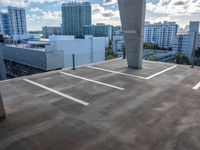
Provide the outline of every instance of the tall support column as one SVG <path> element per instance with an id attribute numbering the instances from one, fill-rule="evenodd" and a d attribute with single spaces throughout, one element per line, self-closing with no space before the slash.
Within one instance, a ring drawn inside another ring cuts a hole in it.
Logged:
<path id="1" fill-rule="evenodd" d="M 120 13 L 123 32 L 125 43 L 126 52 L 127 56 L 128 67 L 131 68 L 141 69 L 142 67 L 143 52 L 144 32 L 145 9 L 146 7 L 146 0 L 118 0 L 118 2 Z"/>
<path id="2" fill-rule="evenodd" d="M 0 92 L 0 120 L 5 118 L 6 116 L 3 104 L 3 102 L 2 97 Z"/>
<path id="3" fill-rule="evenodd" d="M 6 79 L 6 72 L 3 58 L 3 45 L 0 44 L 0 81 L 1 79 L 4 80 Z"/>

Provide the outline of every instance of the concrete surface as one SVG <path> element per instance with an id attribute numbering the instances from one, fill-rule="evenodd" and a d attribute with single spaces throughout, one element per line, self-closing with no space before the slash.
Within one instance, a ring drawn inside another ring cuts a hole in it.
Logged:
<path id="1" fill-rule="evenodd" d="M 192 69 L 188 66 L 178 66 L 164 72 L 163 71 L 175 65 L 173 64 L 164 64 L 144 61 L 142 70 L 133 70 L 127 68 L 126 60 L 115 60 L 100 64 L 96 64 L 92 67 L 102 68 L 119 72 L 125 74 L 118 74 L 94 69 L 86 67 L 82 67 L 75 70 L 61 70 L 64 72 L 78 76 L 120 87 L 125 89 L 124 91 L 62 74 L 58 71 L 25 77 L 27 79 L 45 86 L 89 103 L 89 105 L 85 106 L 62 96 L 27 82 L 22 78 L 0 82 L 0 88 L 4 101 L 5 109 L 7 113 L 7 118 L 0 122 L 0 150 L 61 150 L 65 149 L 70 150 L 173 150 L 200 150 L 200 103 L 199 99 L 200 95 L 200 89 L 196 86 L 196 90 L 193 89 L 200 81 L 200 68 Z M 159 73 L 159 74 L 150 79 L 144 79 L 131 76 L 127 74 L 148 77 Z"/>
<path id="2" fill-rule="evenodd" d="M 143 50 L 144 31 L 144 27 L 145 13 L 146 0 L 118 0 L 118 2 L 120 13 L 121 20 L 123 31 L 124 38 L 126 51 L 128 64 L 128 67 L 132 68 L 136 68 L 138 69 L 142 68 Z"/>

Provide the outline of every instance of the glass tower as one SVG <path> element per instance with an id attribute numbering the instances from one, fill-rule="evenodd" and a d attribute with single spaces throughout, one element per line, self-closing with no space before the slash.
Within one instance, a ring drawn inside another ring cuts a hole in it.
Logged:
<path id="1" fill-rule="evenodd" d="M 0 13 L 0 32 L 5 35 L 10 35 L 10 27 L 9 18 L 9 14 L 7 13 Z"/>
<path id="2" fill-rule="evenodd" d="M 25 9 L 21 8 L 13 7 L 9 6 L 8 9 L 9 16 L 10 22 L 10 27 L 11 35 L 18 35 L 27 34 L 26 16 Z"/>
<path id="3" fill-rule="evenodd" d="M 73 35 L 77 38 L 83 38 L 84 35 L 83 30 L 84 26 L 89 25 L 91 25 L 91 4 L 88 2 L 68 2 L 70 3 L 66 3 L 62 4 L 62 34 L 67 35 Z"/>

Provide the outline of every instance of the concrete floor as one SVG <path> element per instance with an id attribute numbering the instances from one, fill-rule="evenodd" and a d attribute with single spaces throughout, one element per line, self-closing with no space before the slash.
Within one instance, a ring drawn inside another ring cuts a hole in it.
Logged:
<path id="1" fill-rule="evenodd" d="M 82 67 L 76 70 L 62 70 L 63 72 L 83 77 L 84 79 L 77 78 L 65 75 L 57 71 L 1 82 L 0 87 L 4 101 L 5 108 L 7 113 L 7 119 L 0 122 L 0 149 L 9 150 L 108 150 L 200 150 L 200 88 L 193 89 L 200 81 L 200 68 L 192 69 L 188 66 L 174 66 L 174 64 L 164 64 L 144 61 L 143 70 L 132 70 L 126 68 L 126 61 L 119 59 L 92 66 L 97 68 Z M 84 105 L 63 96 L 67 95 L 88 103 L 90 105 Z M 43 88 L 23 80 L 24 78 L 45 87 Z M 125 73 L 119 74 L 108 72 L 110 70 Z M 61 93 L 50 92 L 52 91 L 45 89 L 46 87 L 53 90 Z M 107 85 L 96 83 L 94 81 L 109 84 Z M 94 82 L 83 80 L 86 78 Z M 102 68 L 108 70 L 97 70 Z M 125 89 L 121 90 L 114 87 Z"/>

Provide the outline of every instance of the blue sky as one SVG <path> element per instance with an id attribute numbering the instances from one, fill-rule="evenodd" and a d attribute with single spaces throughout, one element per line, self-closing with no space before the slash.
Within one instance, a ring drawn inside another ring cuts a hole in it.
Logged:
<path id="1" fill-rule="evenodd" d="M 191 21 L 200 21 L 200 0 L 147 0 L 146 21 L 149 21 L 153 23 L 157 22 L 168 21 L 175 21 L 182 27 L 186 26 Z M 0 10 L 5 12 L 8 5 L 22 7 L 26 9 L 27 18 L 28 30 L 41 30 L 42 26 L 48 25 L 49 26 L 59 26 L 61 22 L 61 4 L 65 2 L 72 1 L 70 0 L 0 0 Z M 92 3 L 93 19 L 93 24 L 99 23 L 103 23 L 116 25 L 120 25 L 119 13 L 117 4 L 117 0 L 86 0 Z M 81 1 L 77 0 L 75 1 Z"/>

